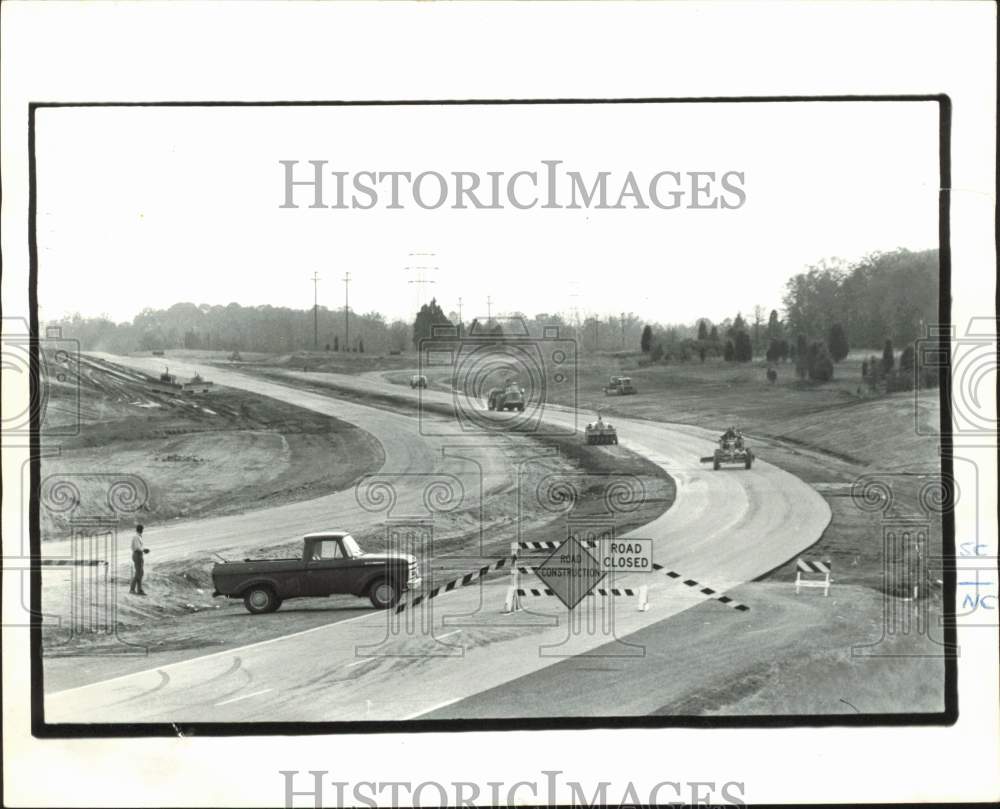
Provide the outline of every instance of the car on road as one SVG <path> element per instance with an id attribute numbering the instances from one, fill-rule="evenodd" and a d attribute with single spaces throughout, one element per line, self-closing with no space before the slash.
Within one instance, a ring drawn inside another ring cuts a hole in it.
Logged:
<path id="1" fill-rule="evenodd" d="M 420 588 L 422 583 L 416 558 L 412 555 L 389 553 L 377 554 L 364 552 L 350 534 L 344 531 L 324 531 L 304 536 L 302 557 L 282 559 L 247 559 L 241 562 L 216 563 L 212 569 L 214 596 L 243 599 L 247 611 L 254 614 L 273 612 L 286 600 L 293 598 L 326 597 L 337 594 L 348 594 L 368 598 L 376 608 L 385 609 L 396 604 L 403 592 Z"/>
<path id="2" fill-rule="evenodd" d="M 427 379 L 425 375 L 415 375 L 417 374 L 411 376 L 410 381 L 410 385 L 411 389 L 422 388 L 427 388 Z"/>

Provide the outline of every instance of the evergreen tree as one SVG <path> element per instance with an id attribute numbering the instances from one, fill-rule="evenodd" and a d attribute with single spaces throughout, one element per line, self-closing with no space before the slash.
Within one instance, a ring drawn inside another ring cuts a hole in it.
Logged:
<path id="1" fill-rule="evenodd" d="M 413 328 L 413 345 L 418 348 L 421 340 L 430 338 L 434 336 L 434 326 L 448 326 L 452 325 L 437 302 L 436 298 L 432 298 L 431 302 L 422 306 L 417 314 Z"/>
<path id="2" fill-rule="evenodd" d="M 846 358 L 849 352 L 849 345 L 846 333 L 841 323 L 834 323 L 831 328 L 829 338 L 829 351 L 834 362 L 839 362 Z"/>
<path id="3" fill-rule="evenodd" d="M 652 329 L 650 325 L 646 325 L 643 329 L 641 336 L 640 345 L 641 350 L 643 353 L 647 353 L 651 350 L 652 333 Z"/>
<path id="4" fill-rule="evenodd" d="M 901 353 L 899 367 L 900 373 L 910 379 L 913 379 L 916 365 L 914 348 L 912 344 L 908 344 Z"/>
<path id="5" fill-rule="evenodd" d="M 753 356 L 753 350 L 750 337 L 746 331 L 740 331 L 735 334 L 734 353 L 734 357 L 737 362 L 748 362 L 752 360 Z"/>
<path id="6" fill-rule="evenodd" d="M 783 336 L 783 330 L 781 322 L 780 322 L 777 310 L 771 310 L 767 327 L 767 335 L 769 339 L 773 341 L 780 340 Z"/>

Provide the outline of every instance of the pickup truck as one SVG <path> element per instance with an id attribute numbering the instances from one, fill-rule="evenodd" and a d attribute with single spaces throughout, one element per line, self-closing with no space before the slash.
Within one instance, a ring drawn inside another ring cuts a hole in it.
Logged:
<path id="1" fill-rule="evenodd" d="M 214 596 L 243 599 L 246 609 L 253 614 L 273 612 L 287 599 L 305 597 L 325 597 L 336 594 L 366 595 L 377 609 L 393 607 L 405 590 L 419 589 L 422 583 L 416 558 L 412 555 L 365 553 L 349 533 L 342 531 L 327 531 L 305 535 L 303 543 L 303 552 L 300 558 L 280 559 L 247 559 L 241 562 L 216 563 L 212 570 Z"/>

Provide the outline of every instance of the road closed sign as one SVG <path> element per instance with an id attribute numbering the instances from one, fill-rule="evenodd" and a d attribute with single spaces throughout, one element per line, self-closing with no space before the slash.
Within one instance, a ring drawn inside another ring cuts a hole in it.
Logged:
<path id="1" fill-rule="evenodd" d="M 602 571 L 623 573 L 651 572 L 653 563 L 652 556 L 652 539 L 601 539 L 598 558 Z"/>

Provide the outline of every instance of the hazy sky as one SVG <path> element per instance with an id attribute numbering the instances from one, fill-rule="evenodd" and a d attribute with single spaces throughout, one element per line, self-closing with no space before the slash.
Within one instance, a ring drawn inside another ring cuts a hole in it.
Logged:
<path id="1" fill-rule="evenodd" d="M 39 295 L 43 320 L 76 311 L 128 321 L 144 307 L 160 308 L 179 302 L 310 307 L 313 296 L 312 272 L 320 273 L 319 302 L 331 308 L 343 306 L 345 271 L 351 271 L 351 309 L 411 317 L 419 292 L 412 266 L 428 266 L 422 299 L 435 295 L 448 312 L 463 298 L 465 320 L 484 315 L 489 295 L 495 312 L 634 312 L 646 320 L 689 322 L 702 315 L 717 320 L 760 304 L 778 308 L 785 280 L 812 262 L 834 255 L 850 259 L 899 246 L 920 249 L 937 246 L 937 106 L 932 103 L 837 103 L 403 107 L 41 109 L 37 115 Z M 284 209 L 284 160 L 327 160 L 327 171 L 541 171 L 541 160 L 562 160 L 564 170 L 612 172 L 613 198 L 628 170 L 645 179 L 661 171 L 743 171 L 746 203 L 737 210 L 424 210 L 412 205 L 403 210 Z"/>

